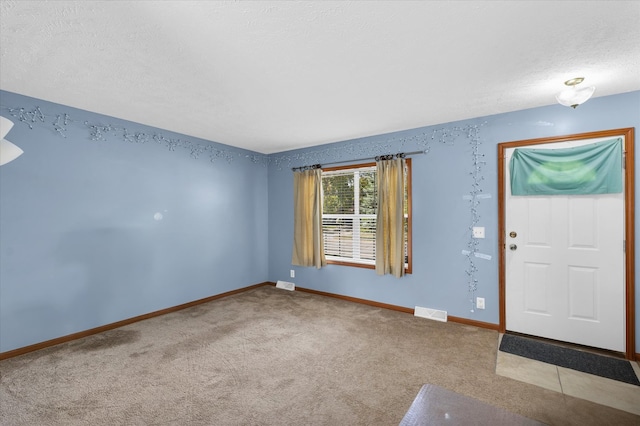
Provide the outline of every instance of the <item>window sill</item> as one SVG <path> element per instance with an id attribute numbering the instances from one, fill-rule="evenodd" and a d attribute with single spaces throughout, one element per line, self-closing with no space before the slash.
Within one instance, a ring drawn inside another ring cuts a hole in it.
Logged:
<path id="1" fill-rule="evenodd" d="M 371 264 L 359 263 L 342 261 L 332 260 L 327 259 L 327 264 L 356 267 L 370 269 L 375 269 L 375 264 Z"/>
<path id="2" fill-rule="evenodd" d="M 352 262 L 340 261 L 327 259 L 327 264 L 343 266 L 355 267 L 375 270 L 375 265 L 373 264 L 356 263 Z M 405 267 L 405 274 L 411 274 L 412 272 L 411 268 Z"/>

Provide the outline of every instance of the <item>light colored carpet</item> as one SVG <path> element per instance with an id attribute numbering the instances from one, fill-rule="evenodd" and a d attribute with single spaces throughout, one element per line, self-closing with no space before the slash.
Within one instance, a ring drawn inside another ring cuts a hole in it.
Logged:
<path id="1" fill-rule="evenodd" d="M 439 323 L 402 313 L 297 291 L 291 292 L 267 286 L 36 352 L 0 362 L 0 421 L 2 425 L 398 425 L 423 384 L 431 383 L 549 424 L 566 425 L 640 424 L 638 416 L 495 375 L 498 332 L 452 323 Z"/>

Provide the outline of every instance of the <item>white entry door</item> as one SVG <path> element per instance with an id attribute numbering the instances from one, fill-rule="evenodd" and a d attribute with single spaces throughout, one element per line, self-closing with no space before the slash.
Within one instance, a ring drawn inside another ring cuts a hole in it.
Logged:
<path id="1" fill-rule="evenodd" d="M 624 194 L 529 196 L 511 196 L 509 166 L 514 147 L 506 150 L 505 169 L 505 254 L 506 330 L 620 352 L 625 352 L 625 311 Z M 538 145 L 534 148 L 563 148 L 596 142 L 589 140 Z"/>

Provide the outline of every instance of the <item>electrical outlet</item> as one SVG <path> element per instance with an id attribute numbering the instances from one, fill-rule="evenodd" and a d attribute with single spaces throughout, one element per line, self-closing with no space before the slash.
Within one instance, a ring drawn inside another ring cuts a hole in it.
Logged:
<path id="1" fill-rule="evenodd" d="M 480 239 L 485 238 L 485 228 L 483 227 L 473 227 L 472 232 L 472 234 L 473 238 Z"/>
<path id="2" fill-rule="evenodd" d="M 295 270 L 291 269 L 293 270 L 290 270 L 290 276 L 291 278 L 295 278 Z"/>
<path id="3" fill-rule="evenodd" d="M 481 297 L 477 297 L 476 300 L 476 308 L 479 309 L 485 309 L 485 299 Z"/>

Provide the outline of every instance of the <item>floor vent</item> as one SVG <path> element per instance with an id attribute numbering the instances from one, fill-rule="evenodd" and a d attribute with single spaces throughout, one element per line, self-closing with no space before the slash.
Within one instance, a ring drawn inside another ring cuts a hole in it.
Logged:
<path id="1" fill-rule="evenodd" d="M 283 289 L 291 291 L 295 290 L 295 284 L 290 282 L 282 281 L 278 280 L 276 285 L 276 289 L 277 288 Z"/>
<path id="2" fill-rule="evenodd" d="M 447 312 L 445 311 L 416 306 L 414 312 L 414 316 L 425 318 L 429 319 L 443 322 L 447 322 Z"/>

